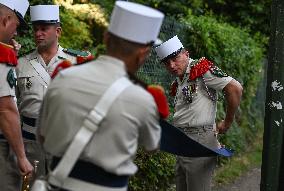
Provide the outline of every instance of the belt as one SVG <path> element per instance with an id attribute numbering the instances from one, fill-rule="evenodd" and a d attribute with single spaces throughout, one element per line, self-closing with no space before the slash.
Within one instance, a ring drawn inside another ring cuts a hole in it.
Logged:
<path id="1" fill-rule="evenodd" d="M 0 134 L 0 139 L 2 139 L 6 140 L 6 139 L 3 134 Z"/>
<path id="2" fill-rule="evenodd" d="M 35 127 L 36 125 L 36 120 L 38 119 L 34 118 L 31 118 L 23 116 L 21 116 L 22 122 L 32 127 Z"/>
<path id="3" fill-rule="evenodd" d="M 22 124 L 22 134 L 23 138 L 30 140 L 36 140 L 36 134 L 35 136 L 36 130 L 36 120 L 38 119 L 34 118 L 31 118 L 23 116 L 21 116 Z"/>
<path id="4" fill-rule="evenodd" d="M 186 133 L 193 134 L 201 134 L 209 131 L 213 131 L 213 125 L 203 125 L 205 126 L 195 127 L 179 127 L 180 129 Z"/>
<path id="5" fill-rule="evenodd" d="M 87 182 L 72 178 L 67 177 L 63 185 L 58 185 L 58 182 L 52 178 L 52 176 L 48 178 L 48 181 L 51 185 L 53 190 L 54 189 L 62 191 L 83 191 L 81 190 L 88 191 L 127 191 L 127 186 L 119 188 L 109 187 L 102 186 L 94 184 L 91 184 Z"/>
<path id="6" fill-rule="evenodd" d="M 30 133 L 24 130 L 22 130 L 22 134 L 23 138 L 30 140 L 36 140 L 36 135 L 32 133 Z"/>
<path id="7" fill-rule="evenodd" d="M 128 184 L 128 180 L 129 176 L 127 175 L 116 175 L 112 173 L 106 172 L 104 169 L 89 162 L 81 161 L 77 161 L 72 170 L 69 176 L 69 177 L 91 183 L 103 186 L 111 187 L 116 188 L 126 187 Z M 54 169 L 61 159 L 62 158 L 56 157 L 52 157 L 52 161 L 50 166 L 52 170 Z"/>

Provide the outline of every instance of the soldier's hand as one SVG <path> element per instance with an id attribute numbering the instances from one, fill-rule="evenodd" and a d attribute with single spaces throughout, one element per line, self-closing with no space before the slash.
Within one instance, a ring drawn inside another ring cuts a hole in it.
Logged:
<path id="1" fill-rule="evenodd" d="M 27 159 L 26 157 L 22 158 L 18 158 L 18 165 L 21 175 L 27 175 L 28 177 L 32 177 L 34 168 L 33 167 Z"/>
<path id="2" fill-rule="evenodd" d="M 224 120 L 220 121 L 222 122 L 217 123 L 217 124 L 216 128 L 218 133 L 221 134 L 222 134 L 226 133 L 229 128 L 230 127 L 226 125 Z"/>
<path id="3" fill-rule="evenodd" d="M 18 56 L 18 53 L 21 47 L 21 44 L 20 44 L 14 39 L 11 40 L 11 45 L 13 46 L 16 53 Z"/>

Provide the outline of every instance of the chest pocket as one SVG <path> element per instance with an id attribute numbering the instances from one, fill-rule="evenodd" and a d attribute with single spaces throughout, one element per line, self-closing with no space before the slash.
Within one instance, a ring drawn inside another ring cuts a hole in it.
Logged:
<path id="1" fill-rule="evenodd" d="M 192 103 L 194 99 L 197 95 L 197 91 L 198 83 L 197 81 L 189 81 L 183 85 L 179 88 L 179 92 L 178 99 L 182 101 L 184 103 L 188 104 Z"/>
<path id="2" fill-rule="evenodd" d="M 35 73 L 28 73 L 30 74 L 25 73 L 21 73 L 18 75 L 17 82 L 18 90 L 21 97 L 28 94 L 28 95 L 35 94 L 39 95 L 40 96 L 44 95 L 45 92 L 47 87 L 46 83 L 42 80 L 38 74 L 34 72 Z"/>

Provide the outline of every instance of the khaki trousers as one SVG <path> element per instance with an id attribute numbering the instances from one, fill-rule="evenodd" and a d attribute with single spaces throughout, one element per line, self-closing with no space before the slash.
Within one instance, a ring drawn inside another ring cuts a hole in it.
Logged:
<path id="1" fill-rule="evenodd" d="M 19 171 L 17 164 L 17 160 L 15 155 L 11 148 L 9 146 L 8 142 L 3 140 L 4 141 L 0 140 L 0 190 L 3 191 L 20 191 L 22 178 Z"/>
<path id="2" fill-rule="evenodd" d="M 217 157 L 185 157 L 177 156 L 176 169 L 176 191 L 211 191 L 211 186 L 212 177 L 217 161 Z M 212 130 L 202 130 L 203 131 L 193 132 L 186 132 L 186 134 L 195 140 L 211 148 L 218 148 L 218 143 L 217 138 Z"/>

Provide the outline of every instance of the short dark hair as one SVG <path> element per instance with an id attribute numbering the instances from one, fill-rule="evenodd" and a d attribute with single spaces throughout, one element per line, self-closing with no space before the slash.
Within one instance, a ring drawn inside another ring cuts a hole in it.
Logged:
<path id="1" fill-rule="evenodd" d="M 148 45 L 142 44 L 129 41 L 121 38 L 115 35 L 108 31 L 109 40 L 108 40 L 106 45 L 109 52 L 114 52 L 114 51 L 118 53 L 123 56 L 127 56 L 130 54 L 134 53 L 137 49 L 145 47 L 150 45 Z"/>

